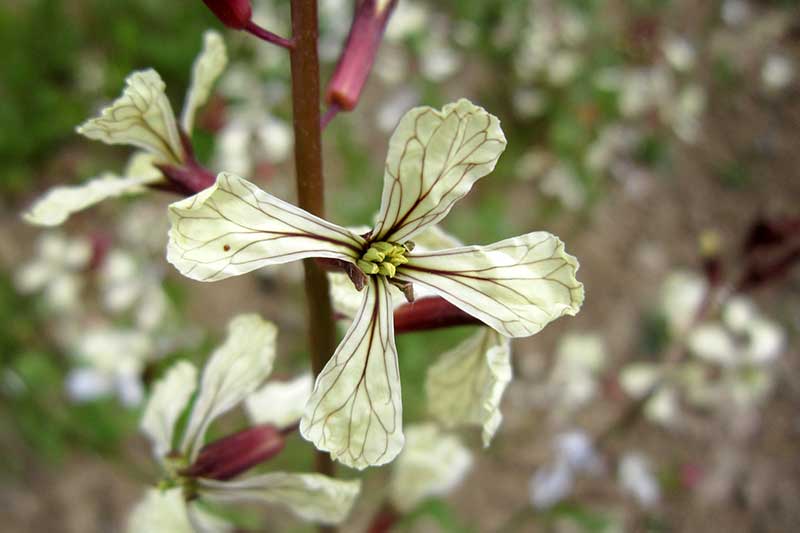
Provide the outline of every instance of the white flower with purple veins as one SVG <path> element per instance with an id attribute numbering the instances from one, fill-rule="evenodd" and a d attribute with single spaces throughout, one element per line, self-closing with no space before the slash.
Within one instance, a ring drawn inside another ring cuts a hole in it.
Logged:
<path id="1" fill-rule="evenodd" d="M 565 252 L 563 242 L 547 232 L 534 232 L 486 246 L 470 246 L 427 252 L 414 251 L 413 238 L 443 219 L 457 201 L 467 194 L 474 183 L 493 169 L 507 142 L 496 118 L 463 98 L 439 111 L 423 106 L 407 112 L 392 137 L 385 169 L 383 197 L 376 226 L 363 236 L 314 216 L 263 191 L 245 179 L 222 172 L 215 186 L 170 206 L 171 231 L 167 259 L 186 276 L 202 281 L 216 281 L 268 266 L 306 258 L 330 258 L 349 263 L 355 284 L 365 289 L 360 307 L 345 337 L 317 379 L 299 429 L 303 436 L 344 464 L 361 469 L 390 462 L 403 447 L 401 396 L 390 287 L 397 286 L 410 296 L 415 286 L 440 296 L 509 338 L 533 335 L 557 317 L 577 314 L 583 299 L 583 286 L 574 278 L 579 262 Z"/>
<path id="2" fill-rule="evenodd" d="M 491 327 L 479 327 L 475 333 L 452 349 L 440 355 L 434 364 L 429 367 L 426 379 L 426 392 L 430 414 L 447 429 L 463 426 L 477 426 L 481 428 L 483 444 L 488 447 L 502 420 L 500 404 L 504 391 L 512 379 L 511 350 L 510 339 L 499 334 Z M 328 273 L 331 297 L 336 311 L 350 319 L 356 316 L 361 305 L 362 296 L 345 273 Z M 422 251 L 461 247 L 462 243 L 436 226 L 434 226 L 417 235 L 415 239 L 415 250 Z M 406 302 L 402 292 L 392 287 L 391 291 L 394 309 Z M 427 294 L 423 288 L 423 293 L 414 294 L 418 298 Z"/>
<path id="3" fill-rule="evenodd" d="M 209 31 L 204 35 L 204 49 L 194 62 L 192 80 L 184 105 L 180 127 L 165 92 L 165 84 L 158 73 L 152 69 L 134 72 L 126 80 L 126 87 L 122 95 L 96 117 L 79 126 L 77 132 L 88 138 L 106 143 L 133 146 L 144 151 L 134 155 L 123 176 L 106 173 L 81 185 L 56 187 L 48 192 L 24 213 L 23 217 L 28 223 L 45 226 L 56 226 L 65 222 L 69 216 L 110 198 L 143 192 L 147 186 L 164 183 L 164 177 L 155 164 L 180 165 L 186 163 L 187 154 L 180 132 L 191 135 L 197 110 L 209 99 L 212 87 L 227 63 L 227 55 L 223 39 L 218 33 Z"/>
<path id="4" fill-rule="evenodd" d="M 227 340 L 214 352 L 206 365 L 198 385 L 198 370 L 188 361 L 178 361 L 156 385 L 143 414 L 141 428 L 152 441 L 154 454 L 162 465 L 165 475 L 161 491 L 150 491 L 134 510 L 129 520 L 129 533 L 172 533 L 176 531 L 225 531 L 230 529 L 203 511 L 200 502 L 261 502 L 285 505 L 304 520 L 332 524 L 338 523 L 345 519 L 360 489 L 360 481 L 339 481 L 317 474 L 300 474 L 276 472 L 225 481 L 188 476 L 185 470 L 199 457 L 209 425 L 221 415 L 237 406 L 256 390 L 271 372 L 275 355 L 276 327 L 258 316 L 251 314 L 238 316 L 229 323 Z M 192 403 L 183 435 L 176 435 L 182 413 Z M 191 403 L 196 388 L 196 399 Z"/>

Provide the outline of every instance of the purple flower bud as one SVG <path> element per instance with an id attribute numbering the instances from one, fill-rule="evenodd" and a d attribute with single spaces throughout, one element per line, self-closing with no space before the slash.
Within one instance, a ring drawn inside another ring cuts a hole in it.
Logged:
<path id="1" fill-rule="evenodd" d="M 263 425 L 244 430 L 209 444 L 202 448 L 194 463 L 180 473 L 188 477 L 200 477 L 224 481 L 233 478 L 246 471 L 278 455 L 282 450 L 285 444 L 285 437 L 279 429 L 271 425 Z"/>
<path id="2" fill-rule="evenodd" d="M 328 85 L 326 92 L 326 101 L 330 104 L 349 111 L 355 108 L 370 72 L 383 35 L 390 16 L 397 4 L 397 0 L 363 0 L 357 9 L 353 23 L 351 27 L 346 46 L 340 58 L 335 71 Z"/>
<path id="3" fill-rule="evenodd" d="M 426 297 L 403 305 L 397 308 L 394 313 L 394 329 L 396 334 L 464 325 L 482 324 L 479 320 L 456 307 L 440 297 Z"/>
<path id="4" fill-rule="evenodd" d="M 206 5 L 224 25 L 234 29 L 242 30 L 247 28 L 252 16 L 252 8 L 250 0 L 202 0 Z"/>

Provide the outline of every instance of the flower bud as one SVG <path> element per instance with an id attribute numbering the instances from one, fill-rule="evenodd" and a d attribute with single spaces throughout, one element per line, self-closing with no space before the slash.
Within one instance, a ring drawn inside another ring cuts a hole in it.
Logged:
<path id="1" fill-rule="evenodd" d="M 252 16 L 252 8 L 250 0 L 202 0 L 206 5 L 224 25 L 234 29 L 242 30 L 247 28 Z"/>
<path id="2" fill-rule="evenodd" d="M 202 448 L 197 458 L 193 464 L 181 472 L 181 476 L 192 477 L 200 477 L 224 481 L 235 477 L 242 473 L 279 454 L 285 445 L 285 437 L 279 429 L 271 425 L 263 425 L 244 430 L 209 444 Z"/>
<path id="3" fill-rule="evenodd" d="M 416 300 L 412 303 L 405 304 L 397 308 L 394 313 L 394 328 L 396 334 L 464 325 L 482 324 L 479 320 L 458 308 L 440 297 L 427 297 Z"/>
<path id="4" fill-rule="evenodd" d="M 360 95 L 371 70 L 383 35 L 390 16 L 397 4 L 397 0 L 363 0 L 358 7 L 350 31 L 346 45 L 326 90 L 326 101 L 331 105 L 335 105 L 344 110 L 348 111 L 354 109 L 359 101 Z"/>

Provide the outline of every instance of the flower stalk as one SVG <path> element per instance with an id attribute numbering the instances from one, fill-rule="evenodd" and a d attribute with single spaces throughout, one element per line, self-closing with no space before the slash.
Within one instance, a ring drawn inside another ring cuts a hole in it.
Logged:
<path id="1" fill-rule="evenodd" d="M 397 0 L 364 0 L 358 5 L 345 48 L 340 58 L 335 71 L 326 89 L 326 100 L 334 114 L 339 110 L 350 111 L 356 107 L 367 79 L 370 73 L 388 21 L 397 4 Z M 332 117 L 326 117 L 328 122 Z"/>
<path id="2" fill-rule="evenodd" d="M 296 179 L 299 207 L 317 216 L 324 217 L 324 182 L 322 168 L 320 113 L 320 93 L 318 44 L 318 17 L 316 0 L 292 0 L 291 7 L 292 31 L 295 45 L 290 54 L 291 63 Z M 312 369 L 315 376 L 320 373 L 336 348 L 335 329 L 332 306 L 329 295 L 329 285 L 325 272 L 310 258 L 304 261 L 306 298 L 308 310 L 308 335 Z M 333 462 L 327 452 L 316 451 L 316 470 L 331 477 L 334 472 Z"/>
<path id="3" fill-rule="evenodd" d="M 293 41 L 281 37 L 269 31 L 252 21 L 252 6 L 250 0 L 202 0 L 205 4 L 224 25 L 233 29 L 246 31 L 265 41 L 282 47 L 288 49 L 292 49 L 294 45 Z"/>

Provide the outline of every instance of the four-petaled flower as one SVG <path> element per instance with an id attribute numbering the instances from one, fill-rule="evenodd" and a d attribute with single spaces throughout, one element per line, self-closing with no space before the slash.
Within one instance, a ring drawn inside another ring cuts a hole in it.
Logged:
<path id="1" fill-rule="evenodd" d="M 237 316 L 229 323 L 227 340 L 214 352 L 206 365 L 198 388 L 196 367 L 187 361 L 181 361 L 172 366 L 164 377 L 156 383 L 143 415 L 141 426 L 152 442 L 154 453 L 167 475 L 159 490 L 151 490 L 131 514 L 128 530 L 132 533 L 175 533 L 199 531 L 227 531 L 225 525 L 203 510 L 199 502 L 253 501 L 284 504 L 303 519 L 329 524 L 339 523 L 347 516 L 360 490 L 360 481 L 335 480 L 319 474 L 302 474 L 275 472 L 238 479 L 229 479 L 257 462 L 262 448 L 277 447 L 268 443 L 251 442 L 261 434 L 273 435 L 276 431 L 259 431 L 256 427 L 245 436 L 241 433 L 203 447 L 206 430 L 215 419 L 247 399 L 272 371 L 277 328 L 257 315 Z M 176 433 L 181 415 L 190 403 L 197 387 L 197 394 L 187 418 L 186 427 L 180 439 Z"/>
<path id="2" fill-rule="evenodd" d="M 409 292 L 412 284 L 430 290 L 507 337 L 532 336 L 557 317 L 576 314 L 583 299 L 583 287 L 576 279 L 577 259 L 565 253 L 562 241 L 547 232 L 534 232 L 486 246 L 467 246 L 435 251 L 414 251 L 413 237 L 442 220 L 457 201 L 467 194 L 477 180 L 492 171 L 506 144 L 498 119 L 463 98 L 439 111 L 426 107 L 414 108 L 405 115 L 391 139 L 385 170 L 383 197 L 376 226 L 363 236 L 314 216 L 263 191 L 246 180 L 226 173 L 220 174 L 215 185 L 170 207 L 171 224 L 168 260 L 187 276 L 200 281 L 216 281 L 266 266 L 307 258 L 330 258 L 350 263 L 355 281 L 366 286 L 361 305 L 345 337 L 319 376 L 299 428 L 303 436 L 344 464 L 360 469 L 392 461 L 403 447 L 401 393 L 389 287 L 394 284 Z"/>
<path id="3" fill-rule="evenodd" d="M 96 117 L 89 120 L 77 128 L 77 132 L 92 140 L 98 140 L 107 144 L 122 144 L 142 149 L 132 157 L 122 177 L 109 172 L 80 185 L 55 187 L 39 199 L 22 216 L 29 223 L 44 226 L 56 226 L 65 222 L 69 216 L 110 198 L 139 193 L 151 186 L 167 185 L 162 169 L 168 167 L 191 169 L 193 173 L 185 172 L 187 178 L 200 176 L 202 171 L 192 157 L 190 144 L 184 136 L 191 135 L 197 110 L 205 104 L 209 97 L 213 86 L 227 64 L 227 54 L 223 39 L 217 32 L 205 32 L 203 50 L 193 63 L 192 82 L 187 93 L 181 117 L 180 126 L 165 92 L 165 84 L 158 73 L 152 69 L 134 72 L 126 80 L 126 87 L 122 95 Z M 199 186 L 194 191 L 204 188 Z"/>

